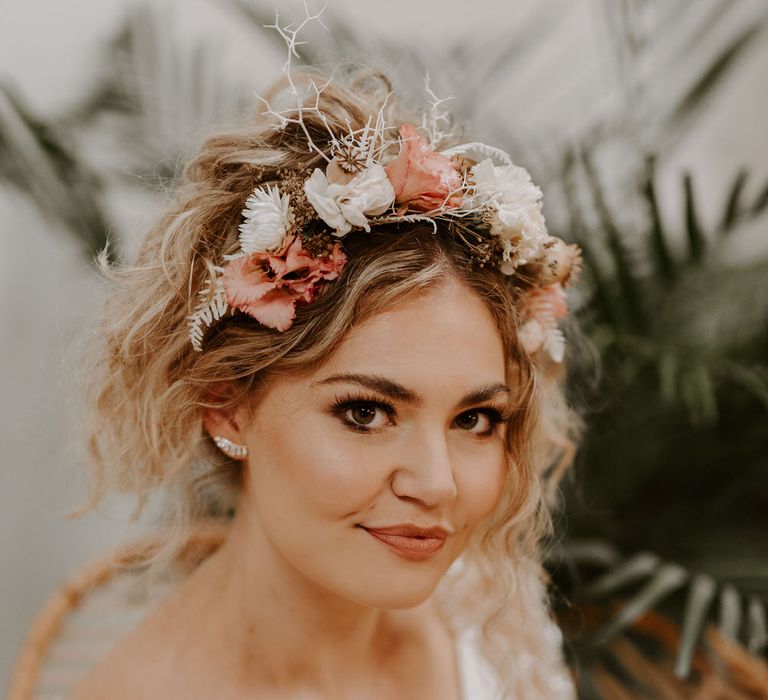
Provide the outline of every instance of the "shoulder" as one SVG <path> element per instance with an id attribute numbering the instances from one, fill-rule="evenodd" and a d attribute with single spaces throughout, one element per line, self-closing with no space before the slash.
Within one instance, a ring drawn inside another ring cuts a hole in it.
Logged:
<path id="1" fill-rule="evenodd" d="M 109 697 L 112 700 L 126 700 L 139 697 L 148 699 L 156 697 L 171 697 L 158 694 L 158 688 L 166 686 L 162 681 L 157 658 L 153 661 L 151 657 L 155 646 L 146 631 L 142 626 L 124 638 L 73 687 L 67 700 L 95 700 Z"/>
<path id="2" fill-rule="evenodd" d="M 68 700 L 94 700 L 107 697 L 111 700 L 146 699 L 159 698 L 170 700 L 175 697 L 186 697 L 177 693 L 178 682 L 185 675 L 176 673 L 179 645 L 174 633 L 173 616 L 175 609 L 172 600 L 173 596 L 168 596 L 149 610 L 134 629 L 115 641 L 107 653 L 71 690 Z"/>

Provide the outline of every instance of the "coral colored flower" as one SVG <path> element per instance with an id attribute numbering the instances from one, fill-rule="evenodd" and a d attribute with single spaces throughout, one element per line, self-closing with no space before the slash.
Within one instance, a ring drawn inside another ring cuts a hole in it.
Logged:
<path id="1" fill-rule="evenodd" d="M 228 304 L 250 315 L 264 325 L 282 331 L 287 330 L 294 321 L 296 304 L 308 304 L 315 298 L 318 286 L 322 281 L 335 279 L 343 268 L 347 259 L 339 243 L 335 243 L 330 254 L 323 257 L 313 257 L 303 248 L 300 237 L 296 236 L 279 254 L 256 253 L 231 260 L 224 269 L 223 283 Z"/>
<path id="2" fill-rule="evenodd" d="M 528 292 L 523 303 L 523 309 L 525 320 L 518 332 L 519 339 L 526 352 L 533 353 L 543 348 L 547 351 L 555 362 L 562 362 L 564 355 L 565 341 L 562 333 L 557 326 L 557 319 L 566 317 L 568 313 L 566 297 L 562 287 L 559 283 L 543 287 L 535 288 Z"/>
<path id="3" fill-rule="evenodd" d="M 463 182 L 462 177 L 454 163 L 448 158 L 432 150 L 426 140 L 419 134 L 414 126 L 406 123 L 401 126 L 399 132 L 402 141 L 400 154 L 386 166 L 386 171 L 395 192 L 395 203 L 407 205 L 410 210 L 429 211 L 443 207 L 456 208 L 461 206 L 463 198 L 461 190 Z"/>
<path id="4" fill-rule="evenodd" d="M 550 315 L 556 318 L 565 318 L 568 314 L 567 302 L 565 292 L 560 284 L 554 284 L 543 287 L 538 287 L 531 290 L 527 293 L 524 304 L 524 308 L 527 317 L 538 317 L 544 314 Z"/>

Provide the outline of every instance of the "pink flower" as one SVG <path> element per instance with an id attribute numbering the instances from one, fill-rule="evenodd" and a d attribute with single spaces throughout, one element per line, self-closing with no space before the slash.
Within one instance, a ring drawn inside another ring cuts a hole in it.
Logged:
<path id="1" fill-rule="evenodd" d="M 534 353 L 543 348 L 547 351 L 555 362 L 561 362 L 564 356 L 565 344 L 563 335 L 557 326 L 557 319 L 567 317 L 568 311 L 565 292 L 559 282 L 548 286 L 533 289 L 528 292 L 523 303 L 523 311 L 525 320 L 518 332 L 519 339 L 524 349 L 529 353 Z"/>
<path id="2" fill-rule="evenodd" d="M 387 165 L 385 169 L 395 192 L 395 202 L 414 210 L 429 211 L 443 207 L 460 207 L 464 196 L 460 190 L 463 182 L 462 177 L 454 163 L 448 158 L 432 150 L 425 139 L 419 134 L 414 126 L 406 123 L 401 126 L 399 132 L 402 141 L 401 150 L 398 156 Z"/>
<path id="3" fill-rule="evenodd" d="M 529 291 L 525 297 L 524 308 L 526 317 L 531 318 L 539 318 L 545 316 L 550 316 L 553 318 L 565 318 L 568 314 L 567 302 L 565 293 L 559 282 L 548 286 L 534 288 Z"/>
<path id="4" fill-rule="evenodd" d="M 294 321 L 296 304 L 308 304 L 315 298 L 320 281 L 336 279 L 348 260 L 339 243 L 335 243 L 330 254 L 323 257 L 313 257 L 303 248 L 300 236 L 296 236 L 277 253 L 255 253 L 230 261 L 225 268 L 223 282 L 228 304 L 250 315 L 264 325 L 282 331 L 287 330 Z"/>

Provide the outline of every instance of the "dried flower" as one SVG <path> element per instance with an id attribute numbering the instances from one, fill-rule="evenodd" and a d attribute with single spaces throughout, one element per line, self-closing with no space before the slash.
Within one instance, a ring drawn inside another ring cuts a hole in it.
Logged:
<path id="1" fill-rule="evenodd" d="M 321 257 L 330 255 L 337 241 L 333 237 L 328 229 L 319 220 L 315 220 L 311 225 L 303 229 L 300 233 L 303 248 L 311 255 L 315 257 Z"/>
<path id="2" fill-rule="evenodd" d="M 290 196 L 290 203 L 293 216 L 293 231 L 297 232 L 301 231 L 313 221 L 317 219 L 316 210 L 309 204 L 304 191 L 304 184 L 310 174 L 310 169 L 278 169 L 276 174 L 281 192 Z"/>
<path id="3" fill-rule="evenodd" d="M 256 187 L 246 201 L 242 214 L 245 220 L 239 225 L 239 239 L 242 252 L 251 253 L 273 251 L 281 247 L 293 221 L 293 214 L 289 203 L 290 197 L 282 193 L 275 187 L 266 186 L 266 189 L 262 187 Z"/>
<path id="4" fill-rule="evenodd" d="M 368 156 L 365 150 L 358 144 L 348 139 L 342 139 L 335 148 L 333 161 L 337 164 L 339 168 L 347 173 L 355 174 L 365 169 L 368 163 Z"/>
<path id="5" fill-rule="evenodd" d="M 296 236 L 277 254 L 255 253 L 232 260 L 226 266 L 223 275 L 223 284 L 228 304 L 250 315 L 264 325 L 282 331 L 287 330 L 294 322 L 296 305 L 310 303 L 316 296 L 319 284 L 324 280 L 336 279 L 346 263 L 346 256 L 337 241 L 330 255 L 318 258 L 312 256 L 303 248 L 300 236 Z"/>
<path id="6" fill-rule="evenodd" d="M 540 257 L 525 266 L 525 274 L 536 281 L 537 285 L 544 286 L 559 283 L 563 285 L 573 284 L 581 271 L 582 267 L 581 249 L 575 244 L 567 244 L 561 239 L 551 236 L 543 243 Z"/>
<path id="7" fill-rule="evenodd" d="M 315 169 L 304 185 L 304 190 L 309 201 L 323 220 L 334 230 L 337 237 L 343 237 L 354 226 L 370 231 L 367 215 L 380 215 L 390 207 L 394 199 L 394 192 L 384 168 L 377 163 L 354 176 L 348 183 L 331 183 L 321 169 Z"/>
<path id="8" fill-rule="evenodd" d="M 325 174 L 326 178 L 330 184 L 346 185 L 354 179 L 355 173 L 345 169 L 341 165 L 335 156 L 330 162 L 326 168 Z"/>
<path id="9" fill-rule="evenodd" d="M 541 190 L 532 183 L 530 176 L 524 168 L 514 165 L 494 166 L 491 159 L 486 159 L 471 168 L 471 174 L 475 187 L 470 202 L 473 206 L 484 207 L 490 212 L 489 221 L 492 233 L 498 236 L 505 242 L 501 270 L 507 274 L 512 274 L 517 267 L 540 256 L 542 245 L 548 237 L 544 218 L 541 209 Z"/>
<path id="10" fill-rule="evenodd" d="M 464 181 L 455 164 L 451 159 L 432 150 L 427 142 L 410 123 L 400 126 L 401 148 L 400 154 L 385 167 L 395 192 L 395 203 L 406 205 L 409 210 L 430 211 L 442 208 L 456 208 L 461 206 L 463 198 L 462 187 Z"/>
<path id="11" fill-rule="evenodd" d="M 526 352 L 533 353 L 541 349 L 545 349 L 555 362 L 562 362 L 564 357 L 565 341 L 562 333 L 557 326 L 557 319 L 567 317 L 568 311 L 565 294 L 561 285 L 558 283 L 544 287 L 532 288 L 526 295 L 523 302 L 523 309 L 525 320 L 518 332 L 519 339 Z"/>

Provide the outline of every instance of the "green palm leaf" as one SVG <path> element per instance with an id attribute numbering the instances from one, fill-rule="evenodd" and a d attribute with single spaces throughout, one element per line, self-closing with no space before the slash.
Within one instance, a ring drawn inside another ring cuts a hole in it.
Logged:
<path id="1" fill-rule="evenodd" d="M 0 84 L 0 179 L 28 195 L 42 213 L 52 221 L 63 226 L 77 237 L 87 250 L 94 255 L 106 246 L 109 228 L 108 219 L 101 204 L 102 184 L 100 176 L 81 159 L 67 134 L 32 114 L 16 91 L 8 85 Z"/>
<path id="2" fill-rule="evenodd" d="M 705 574 L 696 574 L 693 579 L 689 589 L 685 612 L 683 618 L 681 640 L 675 664 L 675 675 L 684 679 L 689 674 L 695 647 L 700 638 L 708 611 L 715 598 L 717 585 L 713 578 Z"/>

